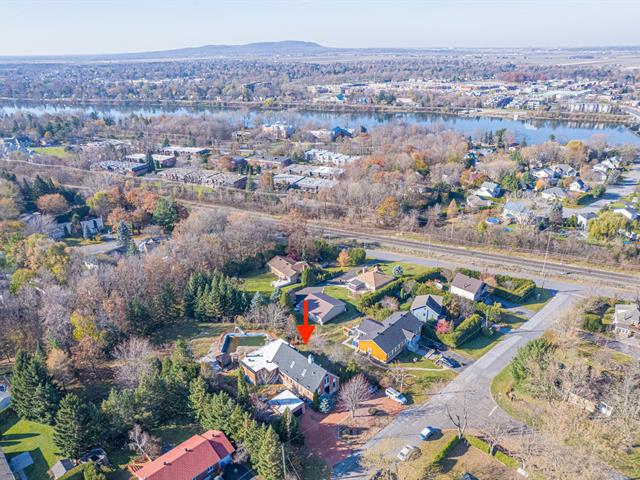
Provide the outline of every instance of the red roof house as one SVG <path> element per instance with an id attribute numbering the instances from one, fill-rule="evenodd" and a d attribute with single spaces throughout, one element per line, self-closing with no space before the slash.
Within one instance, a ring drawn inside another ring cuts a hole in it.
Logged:
<path id="1" fill-rule="evenodd" d="M 136 478 L 143 480 L 205 480 L 211 478 L 231 462 L 231 456 L 235 449 L 222 431 L 210 430 L 202 434 L 194 436 L 152 461 L 141 466 L 131 466 L 130 469 Z"/>

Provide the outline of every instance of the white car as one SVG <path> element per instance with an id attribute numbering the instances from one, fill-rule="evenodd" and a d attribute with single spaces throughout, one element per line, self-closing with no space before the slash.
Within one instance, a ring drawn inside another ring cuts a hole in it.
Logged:
<path id="1" fill-rule="evenodd" d="M 412 445 L 405 445 L 401 450 L 397 456 L 397 458 L 401 461 L 411 460 L 419 455 L 420 451 L 418 448 Z"/>
<path id="2" fill-rule="evenodd" d="M 393 400 L 403 405 L 407 404 L 408 402 L 407 398 L 401 393 L 398 391 L 392 388 L 387 388 L 385 391 L 385 395 L 392 399 Z"/>
<path id="3" fill-rule="evenodd" d="M 425 441 L 429 439 L 430 437 L 436 433 L 437 429 L 433 427 L 429 426 L 427 426 L 421 431 L 419 435 L 422 440 Z"/>

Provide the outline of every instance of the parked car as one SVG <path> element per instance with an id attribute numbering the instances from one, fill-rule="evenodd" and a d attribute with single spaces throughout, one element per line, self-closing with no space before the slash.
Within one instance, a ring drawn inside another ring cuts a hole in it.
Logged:
<path id="1" fill-rule="evenodd" d="M 459 367 L 460 365 L 457 361 L 451 358 L 443 356 L 442 356 L 436 361 L 437 365 L 438 363 L 448 368 L 454 369 Z"/>
<path id="2" fill-rule="evenodd" d="M 406 397 L 401 393 L 393 388 L 387 388 L 385 391 L 385 395 L 392 399 L 393 400 L 404 405 L 408 403 L 408 401 Z"/>
<path id="3" fill-rule="evenodd" d="M 401 450 L 397 456 L 400 461 L 404 461 L 411 460 L 417 458 L 420 454 L 420 450 L 416 447 L 412 445 L 405 445 Z"/>
<path id="4" fill-rule="evenodd" d="M 425 441 L 427 440 L 432 436 L 439 430 L 434 427 L 430 426 L 427 426 L 421 431 L 419 435 L 422 440 Z"/>

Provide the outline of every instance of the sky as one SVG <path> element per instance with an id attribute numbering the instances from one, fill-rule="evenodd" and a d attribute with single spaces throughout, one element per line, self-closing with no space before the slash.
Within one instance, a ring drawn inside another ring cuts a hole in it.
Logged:
<path id="1" fill-rule="evenodd" d="M 640 0 L 0 0 L 0 55 L 45 55 L 135 52 L 219 44 L 240 44 L 263 41 L 304 40 L 334 47 L 403 47 L 420 48 L 443 47 L 540 47 L 640 45 Z"/>

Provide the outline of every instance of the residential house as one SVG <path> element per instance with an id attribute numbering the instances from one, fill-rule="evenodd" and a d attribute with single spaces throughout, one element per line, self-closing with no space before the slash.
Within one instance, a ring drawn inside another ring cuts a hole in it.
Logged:
<path id="1" fill-rule="evenodd" d="M 599 163 L 610 169 L 620 169 L 622 165 L 621 161 L 617 158 L 619 157 L 613 156 L 615 157 L 608 158 Z"/>
<path id="2" fill-rule="evenodd" d="M 206 147 L 186 147 L 174 145 L 170 145 L 163 148 L 160 151 L 166 155 L 171 155 L 175 157 L 180 157 L 186 159 L 190 159 L 194 157 L 205 157 L 211 154 L 211 149 Z"/>
<path id="3" fill-rule="evenodd" d="M 290 157 L 282 156 L 273 156 L 264 154 L 266 155 L 255 156 L 248 159 L 248 162 L 252 165 L 258 166 L 263 169 L 282 169 L 290 165 L 292 161 Z"/>
<path id="4" fill-rule="evenodd" d="M 628 205 L 626 205 L 626 206 L 618 208 L 613 209 L 613 212 L 622 215 L 629 220 L 633 221 L 637 220 L 639 215 L 637 211 L 632 206 Z"/>
<path id="5" fill-rule="evenodd" d="M 412 303 L 410 310 L 412 314 L 422 322 L 435 321 L 444 316 L 443 296 L 430 295 L 422 295 L 416 296 Z"/>
<path id="6" fill-rule="evenodd" d="M 615 333 L 628 337 L 636 335 L 640 335 L 640 307 L 636 304 L 616 304 L 612 323 Z"/>
<path id="7" fill-rule="evenodd" d="M 578 225 L 579 225 L 582 230 L 587 230 L 588 224 L 590 220 L 597 218 L 597 214 L 593 212 L 587 212 L 583 213 L 580 213 L 576 215 Z"/>
<path id="8" fill-rule="evenodd" d="M 339 388 L 339 378 L 315 363 L 311 354 L 307 358 L 282 339 L 278 339 L 253 352 L 246 355 L 239 363 L 249 381 L 255 385 L 282 383 L 295 394 L 312 401 L 315 394 L 335 394 Z"/>
<path id="9" fill-rule="evenodd" d="M 95 170 L 99 169 L 117 173 L 122 175 L 139 176 L 145 175 L 148 171 L 145 163 L 121 161 L 100 161 L 91 165 L 90 169 Z"/>
<path id="10" fill-rule="evenodd" d="M 338 183 L 337 181 L 320 178 L 305 177 L 301 180 L 295 183 L 295 187 L 301 190 L 312 193 L 316 193 L 322 190 L 327 190 L 335 187 Z"/>
<path id="11" fill-rule="evenodd" d="M 64 233 L 64 236 L 70 236 L 81 233 L 84 238 L 89 238 L 93 237 L 105 229 L 102 217 L 96 217 L 85 220 L 81 220 L 76 226 L 71 222 L 59 223 L 58 228 L 62 229 Z"/>
<path id="12" fill-rule="evenodd" d="M 601 172 L 603 174 L 608 174 L 608 172 L 613 168 L 608 165 L 610 165 L 610 161 L 605 164 L 605 162 L 601 162 L 594 165 L 592 169 L 597 172 Z"/>
<path id="13" fill-rule="evenodd" d="M 534 215 L 530 207 L 523 202 L 511 201 L 507 201 L 504 205 L 502 215 L 503 219 L 508 223 L 513 222 L 523 225 L 527 225 L 533 222 Z"/>
<path id="14" fill-rule="evenodd" d="M 293 125 L 287 124 L 283 122 L 276 122 L 272 124 L 266 124 L 262 126 L 262 132 L 273 137 L 277 139 L 284 139 L 288 138 L 293 134 L 295 130 Z"/>
<path id="15" fill-rule="evenodd" d="M 355 329 L 355 336 L 353 340 L 353 345 L 357 350 L 385 363 L 390 362 L 406 348 L 411 351 L 417 351 L 423 323 L 409 311 L 399 311 L 392 314 L 382 322 L 367 318 Z"/>
<path id="16" fill-rule="evenodd" d="M 457 273 L 452 282 L 450 290 L 452 294 L 474 301 L 479 301 L 487 295 L 488 291 L 488 286 L 481 280 L 465 275 L 461 273 Z"/>
<path id="17" fill-rule="evenodd" d="M 495 198 L 499 196 L 501 192 L 501 188 L 497 183 L 491 182 L 483 182 L 479 189 L 475 191 L 475 195 L 485 198 L 487 197 L 491 198 Z"/>
<path id="18" fill-rule="evenodd" d="M 214 430 L 209 430 L 201 434 L 195 435 L 154 460 L 142 465 L 130 465 L 129 469 L 135 478 L 142 480 L 208 480 L 219 474 L 232 460 L 232 455 L 236 450 L 222 431 Z"/>
<path id="19" fill-rule="evenodd" d="M 270 271 L 278 277 L 278 281 L 272 282 L 272 285 L 280 287 L 295 283 L 299 281 L 303 271 L 309 267 L 308 263 L 301 261 L 295 261 L 287 257 L 276 256 L 267 263 L 267 265 Z"/>
<path id="20" fill-rule="evenodd" d="M 466 200 L 466 205 L 470 208 L 475 209 L 492 207 L 493 203 L 491 200 L 483 198 L 477 195 L 470 195 Z"/>
<path id="21" fill-rule="evenodd" d="M 155 165 L 164 168 L 174 167 L 176 163 L 176 157 L 173 155 L 151 154 Z M 137 153 L 135 154 L 131 154 L 124 157 L 125 160 L 130 162 L 145 163 L 146 161 L 146 154 L 142 153 Z"/>
<path id="22" fill-rule="evenodd" d="M 570 184 L 569 189 L 570 191 L 574 192 L 578 192 L 582 193 L 590 191 L 590 187 L 581 180 L 582 179 L 577 178 Z"/>
<path id="23" fill-rule="evenodd" d="M 562 188 L 558 187 L 552 187 L 540 192 L 543 199 L 555 201 L 558 200 L 562 201 L 563 199 L 567 198 L 567 194 Z"/>
<path id="24" fill-rule="evenodd" d="M 307 301 L 308 307 L 309 318 L 322 326 L 346 311 L 346 304 L 341 301 L 323 293 L 318 292 L 307 295 L 296 307 L 296 311 L 303 312 L 304 302 Z"/>
<path id="25" fill-rule="evenodd" d="M 551 167 L 555 177 L 562 178 L 570 178 L 577 177 L 578 173 L 575 168 L 568 164 L 556 164 Z"/>
<path id="26" fill-rule="evenodd" d="M 538 179 L 549 179 L 553 178 L 555 173 L 551 168 L 545 167 L 545 168 L 534 170 L 531 172 L 534 177 Z"/>
<path id="27" fill-rule="evenodd" d="M 381 288 L 396 279 L 393 276 L 386 274 L 380 271 L 378 266 L 376 266 L 369 270 L 368 271 L 365 267 L 360 274 L 353 278 L 347 281 L 346 286 L 352 293 L 363 293 L 369 291 L 375 291 Z"/>

